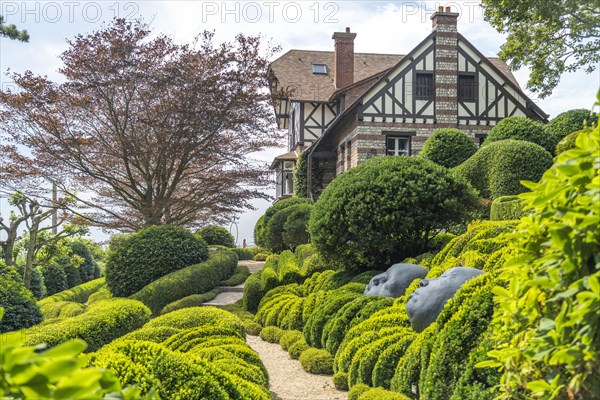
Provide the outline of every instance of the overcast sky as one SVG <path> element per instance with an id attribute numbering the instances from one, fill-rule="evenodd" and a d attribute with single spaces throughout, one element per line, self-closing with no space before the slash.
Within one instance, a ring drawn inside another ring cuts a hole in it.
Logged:
<path id="1" fill-rule="evenodd" d="M 38 2 L 0 1 L 0 15 L 4 15 L 6 22 L 27 30 L 31 36 L 29 44 L 0 39 L 0 83 L 4 89 L 11 84 L 3 73 L 9 68 L 17 72 L 29 70 L 59 82 L 64 78 L 58 73 L 61 64 L 57 56 L 67 48 L 66 40 L 98 29 L 113 18 L 143 18 L 154 32 L 167 34 L 180 43 L 190 43 L 195 35 L 204 30 L 214 30 L 217 42 L 232 40 L 237 33 L 260 34 L 282 47 L 282 54 L 292 49 L 333 50 L 332 33 L 349 27 L 358 34 L 355 43 L 355 52 L 406 54 L 431 31 L 430 16 L 438 5 L 450 6 L 461 14 L 457 29 L 486 56 L 496 56 L 505 39 L 484 20 L 478 1 L 439 2 L 427 1 L 189 1 L 42 1 Z M 552 117 L 563 111 L 574 108 L 591 108 L 596 91 L 600 85 L 600 71 L 596 70 L 591 76 L 581 72 L 564 75 L 551 97 L 537 101 L 539 106 Z M 245 212 L 237 223 L 239 243 L 245 238 L 251 244 L 254 223 L 270 204 L 264 201 L 256 202 L 257 210 Z M 282 148 L 269 150 L 257 156 L 269 163 L 275 155 L 285 151 L 286 142 L 282 140 Z M 528 69 L 513 72 L 523 88 L 528 78 Z M 108 236 L 95 230 L 92 237 L 104 241 Z M 6 204 L 2 201 L 0 212 L 6 212 Z"/>

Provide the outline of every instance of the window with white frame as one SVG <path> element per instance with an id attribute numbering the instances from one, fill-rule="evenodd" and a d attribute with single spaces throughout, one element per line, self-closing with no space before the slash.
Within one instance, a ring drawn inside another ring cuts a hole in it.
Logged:
<path id="1" fill-rule="evenodd" d="M 386 154 L 394 156 L 411 156 L 410 143 L 410 136 L 394 136 L 388 135 L 386 138 Z"/>

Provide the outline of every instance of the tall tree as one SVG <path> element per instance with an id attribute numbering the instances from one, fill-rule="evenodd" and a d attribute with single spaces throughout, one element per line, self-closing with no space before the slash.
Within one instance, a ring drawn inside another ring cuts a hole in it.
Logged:
<path id="1" fill-rule="evenodd" d="M 485 18 L 500 32 L 508 34 L 506 43 L 501 48 L 500 57 L 509 63 L 511 69 L 517 69 L 524 65 L 530 68 L 531 72 L 527 87 L 542 98 L 549 96 L 557 85 L 562 73 L 584 69 L 588 74 L 595 70 L 600 59 L 600 2 L 596 0 L 482 0 Z"/>
<path id="2" fill-rule="evenodd" d="M 250 199 L 267 197 L 259 188 L 268 183 L 267 169 L 246 156 L 275 144 L 280 134 L 275 129 L 267 87 L 266 73 L 270 51 L 263 51 L 260 38 L 238 35 L 232 43 L 213 44 L 213 33 L 203 32 L 192 45 L 178 45 L 164 35 L 153 37 L 145 24 L 118 19 L 105 29 L 86 36 L 78 35 L 60 57 L 65 83 L 57 84 L 28 71 L 23 74 L 12 74 L 12 80 L 20 87 L 18 92 L 0 92 L 0 103 L 5 106 L 0 115 L 0 123 L 11 136 L 11 140 L 30 149 L 32 157 L 14 150 L 11 154 L 22 158 L 15 164 L 34 165 L 42 175 L 59 185 L 63 191 L 69 191 L 69 186 L 94 196 L 82 196 L 70 191 L 87 208 L 83 214 L 97 225 L 126 231 L 157 224 L 199 225 L 209 220 L 222 222 L 245 208 L 251 208 Z"/>
<path id="3" fill-rule="evenodd" d="M 14 24 L 9 25 L 5 25 L 4 17 L 0 14 L 0 37 L 6 37 L 14 40 L 18 40 L 24 42 L 28 42 L 30 37 L 27 31 L 25 30 L 20 31 Z"/>

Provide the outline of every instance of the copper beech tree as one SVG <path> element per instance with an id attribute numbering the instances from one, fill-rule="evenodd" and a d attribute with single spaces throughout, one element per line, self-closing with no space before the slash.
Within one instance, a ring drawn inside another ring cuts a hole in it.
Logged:
<path id="1" fill-rule="evenodd" d="M 180 45 L 164 35 L 155 35 L 140 21 L 129 22 L 117 19 L 104 29 L 85 36 L 79 34 L 60 57 L 63 66 L 59 71 L 66 80 L 59 84 L 30 72 L 10 74 L 19 90 L 0 92 L 0 123 L 12 142 L 19 145 L 5 155 L 6 165 L 35 167 L 37 173 L 58 184 L 61 191 L 77 198 L 77 204 L 85 206 L 79 212 L 97 225 L 107 228 L 128 231 L 155 224 L 199 225 L 208 220 L 223 221 L 245 208 L 251 208 L 250 199 L 266 197 L 259 188 L 268 183 L 267 168 L 247 156 L 275 144 L 280 134 L 274 129 L 274 117 L 269 104 L 266 75 L 269 57 L 275 49 L 265 49 L 259 37 L 238 35 L 233 42 L 216 45 L 210 32 L 201 33 L 191 45 Z M 22 147 L 29 152 L 13 151 Z"/>

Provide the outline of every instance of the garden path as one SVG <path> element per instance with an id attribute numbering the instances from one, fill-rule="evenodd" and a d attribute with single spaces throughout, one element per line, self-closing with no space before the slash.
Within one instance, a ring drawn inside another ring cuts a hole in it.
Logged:
<path id="1" fill-rule="evenodd" d="M 221 291 L 214 299 L 210 301 L 202 304 L 205 306 L 221 307 L 225 305 L 232 304 L 236 302 L 242 298 L 243 294 L 243 290 L 244 284 L 239 284 L 241 285 L 227 287 L 225 286 L 220 287 Z M 261 261 L 243 260 L 238 262 L 238 265 L 243 265 L 248 266 L 251 273 L 262 269 L 265 263 Z"/>
<path id="2" fill-rule="evenodd" d="M 305 372 L 299 362 L 291 358 L 288 353 L 281 348 L 278 344 L 274 344 L 263 341 L 260 337 L 248 335 L 247 342 L 259 355 L 263 362 L 269 374 L 270 390 L 272 395 L 275 400 L 347 400 L 347 392 L 340 391 L 335 388 L 331 376 L 323 375 L 316 375 Z"/>

